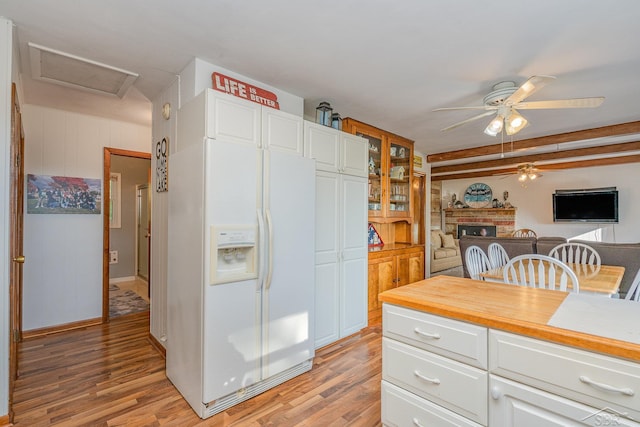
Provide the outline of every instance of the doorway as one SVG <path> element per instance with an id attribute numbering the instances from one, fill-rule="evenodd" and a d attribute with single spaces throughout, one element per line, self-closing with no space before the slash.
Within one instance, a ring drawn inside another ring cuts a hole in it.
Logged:
<path id="1" fill-rule="evenodd" d="M 127 275 L 121 280 L 138 283 L 138 272 L 137 243 L 138 238 L 137 219 L 137 184 L 150 186 L 150 163 L 151 155 L 147 153 L 111 148 L 104 148 L 104 168 L 103 233 L 103 306 L 102 322 L 108 322 L 110 317 L 110 281 L 112 266 L 115 271 L 116 267 L 125 273 L 118 272 L 118 275 Z M 130 185 L 127 177 L 128 161 L 141 162 L 146 165 L 143 174 L 134 184 Z M 149 278 L 150 261 L 147 253 L 145 279 L 144 283 L 147 301 L 150 287 Z M 112 237 L 117 235 L 129 243 L 118 243 L 119 247 L 112 250 Z M 147 232 L 151 229 L 150 203 L 147 196 Z M 119 174 L 121 178 L 119 185 L 112 188 L 116 168 L 120 169 Z M 133 194 L 131 198 L 121 196 L 130 189 Z M 130 221 L 129 232 L 121 230 Z M 120 161 L 124 161 L 125 166 L 118 166 Z M 150 231 L 148 236 L 145 240 L 150 241 Z"/>
<path id="2" fill-rule="evenodd" d="M 148 282 L 149 276 L 150 234 L 151 230 L 150 225 L 150 209 L 149 184 L 136 185 L 136 226 L 137 230 L 136 235 L 136 275 L 142 278 Z"/>

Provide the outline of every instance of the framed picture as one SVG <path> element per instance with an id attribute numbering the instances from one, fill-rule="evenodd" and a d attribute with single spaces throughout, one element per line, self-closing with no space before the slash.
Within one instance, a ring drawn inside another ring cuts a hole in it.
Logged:
<path id="1" fill-rule="evenodd" d="M 27 174 L 27 214 L 101 214 L 101 180 L 97 179 L 70 177 L 41 175 Z"/>

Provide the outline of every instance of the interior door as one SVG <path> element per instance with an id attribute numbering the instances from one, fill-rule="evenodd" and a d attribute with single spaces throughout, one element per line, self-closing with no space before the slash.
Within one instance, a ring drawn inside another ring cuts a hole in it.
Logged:
<path id="1" fill-rule="evenodd" d="M 136 196 L 137 204 L 136 208 L 137 228 L 137 245 L 136 254 L 137 276 L 141 277 L 148 281 L 149 277 L 149 262 L 150 224 L 150 211 L 149 186 L 145 184 L 136 186 Z"/>
<path id="2" fill-rule="evenodd" d="M 12 261 L 10 268 L 10 329 L 11 337 L 10 341 L 9 404 L 10 415 L 12 413 L 13 387 L 18 374 L 17 347 L 17 342 L 21 340 L 22 328 L 22 319 L 21 310 L 22 302 L 23 268 L 24 259 L 23 250 L 23 223 L 24 201 L 24 167 L 23 163 L 24 153 L 24 137 L 19 106 L 15 84 L 12 87 L 12 131 L 10 151 L 11 159 L 10 175 L 11 183 L 10 212 L 10 254 Z"/>

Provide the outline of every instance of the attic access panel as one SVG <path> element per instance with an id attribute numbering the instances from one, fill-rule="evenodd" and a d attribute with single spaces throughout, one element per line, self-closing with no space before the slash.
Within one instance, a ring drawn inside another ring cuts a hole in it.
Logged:
<path id="1" fill-rule="evenodd" d="M 90 91 L 96 93 L 114 95 L 122 98 L 139 75 L 135 73 L 42 46 L 32 43 L 28 43 L 30 53 L 32 77 L 35 79 L 78 89 Z"/>

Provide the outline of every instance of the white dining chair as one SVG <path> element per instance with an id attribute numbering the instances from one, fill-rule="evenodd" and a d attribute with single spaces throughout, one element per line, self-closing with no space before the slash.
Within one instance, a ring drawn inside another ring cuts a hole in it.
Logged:
<path id="1" fill-rule="evenodd" d="M 485 253 L 480 247 L 475 245 L 471 245 L 466 249 L 465 254 L 465 263 L 469 274 L 472 279 L 477 280 L 484 280 L 484 278 L 480 276 L 480 273 L 487 271 L 492 268 L 488 257 Z"/>
<path id="2" fill-rule="evenodd" d="M 579 293 L 579 283 L 576 275 L 568 265 L 557 259 L 546 255 L 538 254 L 525 254 L 513 258 L 503 267 L 503 279 L 504 283 L 555 290 L 567 291 L 568 285 L 571 284 L 571 292 Z"/>
<path id="3" fill-rule="evenodd" d="M 625 297 L 625 300 L 629 300 L 633 301 L 640 302 L 640 269 L 639 269 Z"/>
<path id="4" fill-rule="evenodd" d="M 496 242 L 492 242 L 488 247 L 488 256 L 490 263 L 492 269 L 501 267 L 505 265 L 510 259 L 506 251 L 503 246 Z"/>
<path id="5" fill-rule="evenodd" d="M 569 243 L 563 243 L 558 245 L 551 250 L 548 255 L 565 263 L 580 264 L 585 264 L 597 266 L 601 266 L 601 258 L 598 252 L 588 244 L 567 242 Z"/>

